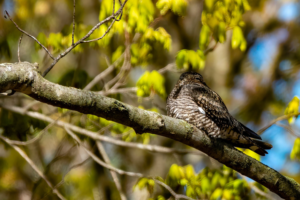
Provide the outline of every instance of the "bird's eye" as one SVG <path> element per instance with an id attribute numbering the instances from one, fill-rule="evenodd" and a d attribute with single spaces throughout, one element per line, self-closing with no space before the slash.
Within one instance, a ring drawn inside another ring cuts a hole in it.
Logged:
<path id="1" fill-rule="evenodd" d="M 202 80 L 198 77 L 194 78 L 199 81 L 200 81 Z"/>

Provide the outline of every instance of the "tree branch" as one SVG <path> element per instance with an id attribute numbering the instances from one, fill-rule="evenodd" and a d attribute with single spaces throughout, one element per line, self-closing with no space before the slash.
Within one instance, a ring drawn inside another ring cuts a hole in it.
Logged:
<path id="1" fill-rule="evenodd" d="M 23 62 L 14 64 L 8 63 L 0 64 L 0 92 L 4 92 L 8 90 L 14 90 L 26 94 L 39 101 L 47 103 L 54 106 L 75 110 L 87 114 L 91 114 L 132 127 L 138 133 L 151 133 L 167 137 L 181 142 L 197 149 L 207 154 L 225 165 L 258 182 L 285 199 L 300 199 L 300 187 L 298 183 L 293 180 L 282 175 L 275 170 L 246 155 L 224 141 L 210 138 L 204 133 L 198 129 L 184 121 L 165 116 L 160 114 L 140 109 L 123 103 L 114 99 L 103 96 L 93 92 L 63 86 L 49 82 L 40 75 L 35 65 L 27 62 Z"/>

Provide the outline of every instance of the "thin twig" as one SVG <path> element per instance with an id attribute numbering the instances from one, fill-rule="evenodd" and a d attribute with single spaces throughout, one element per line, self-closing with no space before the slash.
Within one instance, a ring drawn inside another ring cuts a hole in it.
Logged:
<path id="1" fill-rule="evenodd" d="M 243 180 L 247 182 L 251 188 L 252 189 L 257 193 L 269 199 L 270 200 L 274 200 L 274 198 L 270 196 L 270 195 L 266 193 L 261 190 L 254 184 L 256 182 L 251 183 L 248 183 L 247 179 L 247 177 L 242 174 L 238 172 L 237 172 L 242 178 Z"/>
<path id="2" fill-rule="evenodd" d="M 89 90 L 98 82 L 105 77 L 114 70 L 114 69 L 122 60 L 124 56 L 124 52 L 115 62 L 102 72 L 95 77 L 83 90 Z"/>
<path id="3" fill-rule="evenodd" d="M 10 140 L 2 136 L 0 136 L 0 138 L 13 148 L 19 153 L 21 157 L 23 157 L 26 161 L 34 170 L 47 184 L 52 190 L 52 192 L 56 194 L 58 198 L 64 200 L 66 199 L 58 190 L 54 188 L 52 184 L 48 179 L 39 169 L 34 163 L 21 148 L 10 143 Z"/>
<path id="4" fill-rule="evenodd" d="M 104 162 L 100 159 L 93 153 L 85 147 L 77 135 L 76 135 L 71 131 L 67 128 L 65 126 L 65 129 L 70 136 L 82 147 L 83 147 L 90 157 L 96 162 L 103 167 L 115 172 L 121 175 L 124 175 L 136 177 L 142 178 L 140 177 L 145 177 L 144 175 L 140 173 L 130 172 L 125 171 L 114 167 Z M 154 178 L 150 177 L 148 178 L 151 178 L 157 183 L 165 188 L 173 195 L 175 199 L 186 199 L 190 200 L 193 198 L 187 197 L 187 196 L 175 193 L 171 188 L 171 187 L 160 181 Z"/>
<path id="5" fill-rule="evenodd" d="M 176 149 L 164 147 L 156 145 L 145 145 L 140 143 L 126 142 L 121 140 L 117 140 L 103 135 L 99 135 L 98 133 L 90 131 L 68 123 L 63 121 L 57 120 L 56 125 L 63 128 L 66 127 L 71 130 L 91 138 L 95 140 L 98 140 L 110 143 L 116 145 L 126 147 L 135 148 L 143 150 L 152 151 L 150 152 L 164 153 L 171 154 L 175 153 L 180 154 L 188 154 L 205 155 L 205 154 L 199 151 L 186 149 Z M 51 123 L 55 121 L 55 120 L 42 114 L 37 112 L 27 111 L 29 112 L 24 113 L 22 108 L 14 106 L 5 105 L 0 103 L 0 107 L 20 114 L 23 115 L 30 116 L 30 117 Z"/>
<path id="6" fill-rule="evenodd" d="M 110 16 L 98 23 L 83 37 L 75 43 L 72 45 L 62 53 L 54 59 L 53 63 L 43 72 L 42 76 L 45 77 L 47 74 L 54 66 L 59 60 L 65 56 L 73 49 L 78 45 L 82 43 L 88 42 L 90 41 L 85 41 L 93 32 L 103 24 L 111 20 L 112 19 L 114 19 L 113 23 L 115 20 L 115 15 L 112 15 Z M 128 0 L 125 0 L 123 4 L 122 4 L 120 8 L 116 13 L 116 15 L 122 14 L 121 13 L 125 5 Z"/>
<path id="7" fill-rule="evenodd" d="M 36 38 L 20 28 L 12 19 L 7 11 L 5 9 L 5 12 L 8 17 L 14 24 L 18 30 L 34 40 L 44 49 L 53 60 L 55 60 L 55 58 L 53 56 L 46 47 L 39 42 Z"/>
<path id="8" fill-rule="evenodd" d="M 24 114 L 26 112 L 35 105 L 42 103 L 39 101 L 35 101 L 37 100 L 33 101 L 29 103 L 25 106 L 24 107 Z"/>
<path id="9" fill-rule="evenodd" d="M 131 69 L 131 61 L 130 56 L 131 58 L 130 52 L 130 48 L 131 44 L 130 43 L 130 39 L 129 32 L 125 30 L 125 44 L 126 48 L 124 54 L 124 60 L 123 65 L 119 73 L 116 77 L 117 82 L 109 89 L 112 90 L 117 89 L 119 87 L 125 84 L 126 79 Z M 107 89 L 106 87 L 105 89 Z"/>
<path id="10" fill-rule="evenodd" d="M 62 179 L 59 183 L 54 186 L 54 188 L 59 188 L 64 182 L 64 180 L 67 174 L 73 169 L 82 165 L 87 162 L 90 158 L 88 156 L 88 158 L 79 163 L 72 165 L 74 166 L 69 167 L 68 171 L 65 173 Z"/>
<path id="11" fill-rule="evenodd" d="M 134 93 L 137 91 L 137 87 L 132 87 L 128 88 L 124 88 L 116 89 L 111 89 L 107 91 L 100 91 L 99 94 L 106 96 L 106 95 L 115 94 L 119 93 L 128 94 L 129 92 Z"/>
<path id="12" fill-rule="evenodd" d="M 63 114 L 54 121 L 46 126 L 45 128 L 38 133 L 36 137 L 35 137 L 30 140 L 26 141 L 22 142 L 24 141 L 11 140 L 7 139 L 11 144 L 21 146 L 26 146 L 31 144 L 37 141 L 41 138 L 43 134 L 47 132 L 49 128 L 53 127 L 57 122 L 60 119 L 69 113 L 70 113 L 69 111 Z"/>
<path id="13" fill-rule="evenodd" d="M 261 134 L 274 124 L 279 121 L 287 119 L 293 117 L 298 117 L 296 116 L 300 115 L 300 112 L 296 113 L 287 115 L 284 115 L 273 120 L 267 125 L 256 132 L 258 133 L 257 134 L 261 135 L 259 134 Z"/>
<path id="14" fill-rule="evenodd" d="M 262 196 L 266 197 L 268 200 L 275 200 L 275 198 L 274 198 L 270 195 L 266 193 L 261 190 L 255 185 L 253 184 L 255 183 L 249 183 L 249 184 L 254 191 Z"/>
<path id="15" fill-rule="evenodd" d="M 75 27 L 75 9 L 76 11 L 75 6 L 75 1 L 77 0 L 73 0 L 73 23 L 72 38 L 72 45 L 74 45 L 74 41 Z"/>
<path id="16" fill-rule="evenodd" d="M 155 182 L 163 187 L 168 190 L 171 194 L 176 200 L 179 199 L 186 199 L 190 200 L 193 199 L 184 195 L 178 194 L 172 190 L 172 188 L 166 184 L 154 178 L 152 178 Z"/>
<path id="17" fill-rule="evenodd" d="M 172 69 L 175 67 L 175 63 L 171 63 L 162 68 L 157 71 L 161 74 L 163 74 Z"/>
<path id="18" fill-rule="evenodd" d="M 128 172 L 114 167 L 108 164 L 107 164 L 100 159 L 93 153 L 85 147 L 77 135 L 74 134 L 71 130 L 66 127 L 65 128 L 66 132 L 82 147 L 84 148 L 84 149 L 91 158 L 96 162 L 103 167 L 104 167 L 110 170 L 117 172 L 118 174 L 131 176 L 138 177 L 143 177 L 143 174 L 139 173 L 132 172 Z"/>
<path id="19" fill-rule="evenodd" d="M 211 52 L 214 51 L 218 44 L 218 42 L 214 42 L 216 43 L 211 47 L 207 49 L 204 51 L 204 55 L 206 55 Z"/>
<path id="20" fill-rule="evenodd" d="M 111 175 L 118 191 L 120 195 L 121 199 L 121 200 L 125 200 L 127 199 L 123 191 L 122 192 L 122 188 L 119 180 L 117 175 L 115 171 L 110 170 Z M 99 142 L 96 143 L 99 151 L 102 156 L 104 161 L 108 164 L 111 165 L 110 159 L 109 158 L 101 142 L 97 141 Z"/>
<path id="21" fill-rule="evenodd" d="M 289 132 L 294 136 L 298 138 L 300 137 L 300 135 L 296 134 L 295 132 L 290 126 L 280 123 L 277 122 L 276 125 L 281 127 L 285 129 Z"/>
<path id="22" fill-rule="evenodd" d="M 21 62 L 20 57 L 20 45 L 22 40 L 23 34 L 21 34 L 18 45 L 18 61 Z"/>
<path id="23" fill-rule="evenodd" d="M 87 40 L 81 41 L 84 43 L 94 42 L 99 40 L 103 38 L 103 37 L 107 35 L 107 33 L 111 30 L 112 26 L 116 20 L 117 19 L 114 19 L 104 34 L 100 37 L 95 39 Z"/>

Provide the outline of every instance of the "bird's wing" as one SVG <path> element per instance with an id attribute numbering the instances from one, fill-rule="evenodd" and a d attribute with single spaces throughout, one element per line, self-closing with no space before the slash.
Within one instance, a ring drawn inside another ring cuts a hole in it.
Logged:
<path id="1" fill-rule="evenodd" d="M 241 133 L 246 136 L 258 139 L 261 139 L 261 137 L 238 121 L 230 115 L 226 106 L 219 95 L 215 92 L 206 86 L 204 85 L 196 84 L 192 84 L 194 85 L 190 85 L 190 86 L 192 97 L 195 102 L 199 107 L 199 108 L 204 110 L 206 116 L 215 122 L 220 129 L 225 129 L 229 127 L 233 130 L 237 132 Z"/>

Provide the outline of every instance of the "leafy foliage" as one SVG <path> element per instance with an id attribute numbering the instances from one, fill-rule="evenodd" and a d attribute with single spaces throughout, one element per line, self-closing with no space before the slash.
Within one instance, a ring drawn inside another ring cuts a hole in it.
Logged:
<path id="1" fill-rule="evenodd" d="M 205 0 L 204 3 L 204 10 L 202 13 L 202 21 L 204 30 L 201 31 L 200 37 L 200 48 L 202 49 L 208 46 L 209 35 L 212 34 L 214 39 L 218 42 L 223 43 L 226 39 L 226 30 L 233 29 L 232 42 L 232 47 L 235 48 L 239 47 L 243 51 L 247 48 L 247 43 L 243 35 L 241 28 L 244 24 L 243 19 L 242 21 L 242 16 L 245 11 L 250 10 L 250 6 L 246 0 L 210 0 L 212 1 Z"/>
<path id="2" fill-rule="evenodd" d="M 203 69 L 205 64 L 205 56 L 203 52 L 199 50 L 195 52 L 196 51 L 190 50 L 184 50 L 186 49 L 179 51 L 176 58 L 176 64 L 179 69 L 191 70 L 197 71 Z"/>
<path id="3" fill-rule="evenodd" d="M 291 152 L 290 157 L 292 160 L 300 160 L 300 138 L 296 138 L 296 140 L 295 140 L 293 148 Z"/>
<path id="4" fill-rule="evenodd" d="M 179 191 L 183 189 L 185 194 L 189 197 L 196 199 L 213 199 L 217 200 L 220 199 L 229 200 L 233 199 L 238 200 L 244 199 L 243 200 L 249 199 L 251 191 L 250 187 L 246 181 L 238 178 L 237 173 L 228 167 L 224 166 L 220 169 L 216 169 L 212 170 L 208 168 L 205 168 L 196 174 L 192 165 L 180 166 L 173 164 L 170 168 L 166 179 L 165 180 L 159 177 L 157 179 L 167 184 L 177 191 Z M 141 178 L 134 187 L 139 187 L 139 189 L 147 188 L 148 192 L 152 193 L 154 184 L 149 186 L 149 179 L 145 178 Z M 167 196 L 163 196 L 159 194 L 156 199 L 167 199 Z"/>
<path id="5" fill-rule="evenodd" d="M 181 15 L 185 15 L 187 10 L 188 2 L 187 0 L 158 0 L 156 4 L 157 8 L 159 9 L 161 14 L 164 15 L 170 9 L 176 14 Z"/>
<path id="6" fill-rule="evenodd" d="M 144 97 L 155 94 L 155 93 L 159 95 L 164 98 L 165 96 L 166 98 L 166 91 L 165 93 L 164 83 L 165 81 L 163 76 L 156 71 L 154 69 L 152 72 L 146 71 L 140 78 L 137 82 L 137 96 Z"/>
<path id="7" fill-rule="evenodd" d="M 296 96 L 295 96 L 288 105 L 286 109 L 285 110 L 284 114 L 286 115 L 298 113 L 299 107 L 299 101 L 300 101 L 298 97 Z M 288 122 L 291 124 L 293 124 L 295 120 L 295 117 L 292 117 L 288 119 Z"/>

